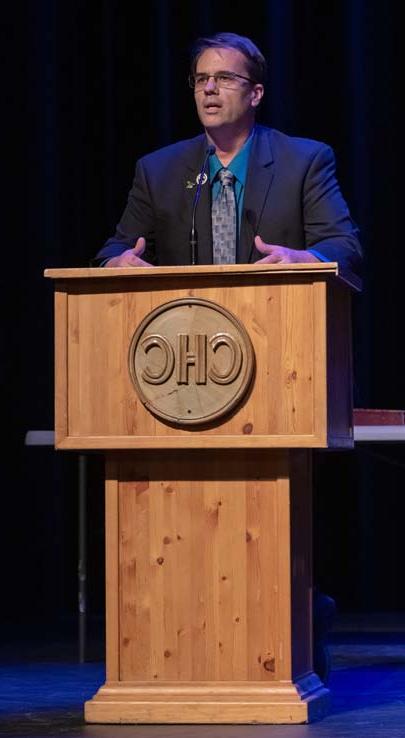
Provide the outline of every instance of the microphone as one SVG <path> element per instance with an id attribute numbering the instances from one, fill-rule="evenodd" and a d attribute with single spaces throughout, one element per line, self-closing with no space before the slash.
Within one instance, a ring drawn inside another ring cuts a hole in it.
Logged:
<path id="1" fill-rule="evenodd" d="M 191 257 L 191 265 L 197 264 L 198 256 L 198 235 L 195 226 L 195 219 L 197 206 L 200 198 L 203 178 L 209 157 L 215 153 L 215 145 L 209 144 L 206 150 L 202 167 L 198 178 L 197 187 L 193 203 L 191 229 L 189 238 Z"/>

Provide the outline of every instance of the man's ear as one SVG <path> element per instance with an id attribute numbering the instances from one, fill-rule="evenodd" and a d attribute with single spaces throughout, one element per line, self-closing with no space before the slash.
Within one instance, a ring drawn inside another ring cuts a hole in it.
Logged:
<path id="1" fill-rule="evenodd" d="M 251 103 L 252 107 L 257 107 L 260 103 L 264 94 L 264 88 L 262 84 L 255 84 L 252 89 L 251 99 Z"/>

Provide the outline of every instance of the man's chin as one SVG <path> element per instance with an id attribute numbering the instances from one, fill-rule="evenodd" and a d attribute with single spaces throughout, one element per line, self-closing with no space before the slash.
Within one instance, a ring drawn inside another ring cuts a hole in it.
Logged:
<path id="1" fill-rule="evenodd" d="M 218 116 L 209 116 L 205 115 L 200 118 L 202 124 L 206 130 L 217 130 L 221 128 L 227 128 L 227 123 L 222 119 Z"/>
<path id="2" fill-rule="evenodd" d="M 223 111 L 219 108 L 213 108 L 210 113 L 208 109 L 202 109 L 199 115 L 200 120 L 204 126 L 211 125 L 217 125 L 223 123 Z"/>

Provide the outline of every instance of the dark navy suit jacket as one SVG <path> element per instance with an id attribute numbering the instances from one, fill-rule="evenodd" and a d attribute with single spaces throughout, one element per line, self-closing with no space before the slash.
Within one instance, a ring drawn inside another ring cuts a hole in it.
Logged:
<path id="1" fill-rule="evenodd" d="M 313 140 L 290 137 L 274 129 L 257 126 L 252 144 L 245 190 L 237 259 L 239 263 L 254 262 L 263 256 L 254 248 L 254 237 L 257 233 L 266 242 L 296 249 L 315 248 L 326 260 L 336 261 L 345 269 L 359 274 L 361 259 L 361 250 L 358 239 L 358 229 L 352 220 L 336 179 L 334 154 L 329 146 Z M 147 247 L 142 258 L 156 265 L 182 265 L 190 263 L 189 237 L 197 177 L 203 162 L 207 146 L 207 137 L 203 134 L 195 138 L 175 143 L 145 156 L 137 162 L 135 176 L 126 207 L 115 233 L 98 253 L 92 263 L 95 267 L 104 259 L 114 256 L 133 246 L 140 235 L 146 237 Z M 211 190 L 208 180 L 202 187 L 196 215 L 196 224 L 198 235 L 198 264 L 212 264 L 211 206 Z"/>

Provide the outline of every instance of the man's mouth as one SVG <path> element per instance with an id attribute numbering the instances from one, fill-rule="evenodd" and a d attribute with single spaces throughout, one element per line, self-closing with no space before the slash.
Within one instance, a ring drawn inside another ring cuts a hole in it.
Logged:
<path id="1" fill-rule="evenodd" d="M 205 112 L 212 113 L 214 113 L 221 109 L 221 105 L 220 105 L 217 103 L 208 103 L 204 105 L 204 108 Z"/>

